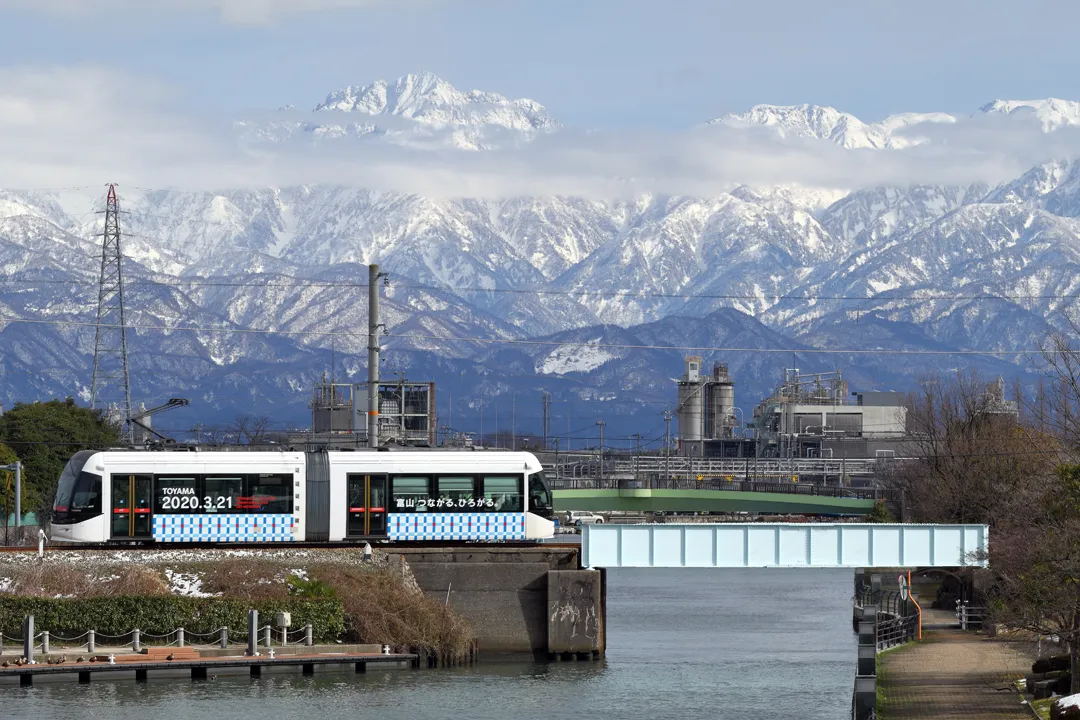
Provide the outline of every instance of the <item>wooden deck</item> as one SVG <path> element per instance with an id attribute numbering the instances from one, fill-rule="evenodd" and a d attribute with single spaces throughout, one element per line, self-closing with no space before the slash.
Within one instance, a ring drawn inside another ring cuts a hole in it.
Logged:
<path id="1" fill-rule="evenodd" d="M 365 673 L 369 664 L 407 664 L 411 667 L 419 667 L 419 656 L 414 654 L 373 654 L 326 653 L 268 656 L 270 655 L 191 658 L 187 652 L 178 657 L 173 652 L 174 659 L 169 660 L 161 652 L 150 654 L 114 655 L 111 663 L 108 656 L 94 655 L 94 663 L 88 659 L 78 662 L 71 660 L 58 664 L 49 664 L 43 661 L 30 665 L 0 667 L 0 680 L 17 677 L 23 686 L 32 685 L 35 676 L 77 675 L 79 683 L 89 683 L 93 674 L 100 673 L 134 672 L 136 682 L 146 682 L 151 671 L 167 671 L 188 670 L 193 680 L 207 679 L 214 669 L 249 668 L 251 677 L 259 677 L 263 667 L 301 667 L 303 674 L 313 674 L 315 665 L 353 665 L 356 673 Z"/>

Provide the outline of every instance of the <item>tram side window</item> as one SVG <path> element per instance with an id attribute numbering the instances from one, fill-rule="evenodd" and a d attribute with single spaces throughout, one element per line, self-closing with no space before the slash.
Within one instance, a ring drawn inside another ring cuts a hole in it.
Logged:
<path id="1" fill-rule="evenodd" d="M 293 478 L 289 475 L 252 475 L 247 478 L 248 489 L 244 496 L 237 498 L 241 505 L 240 509 L 258 513 L 270 513 L 291 514 L 293 510 Z"/>
<path id="2" fill-rule="evenodd" d="M 392 500 L 391 507 L 393 512 L 425 512 L 429 510 L 431 505 L 430 484 L 429 478 L 425 476 L 394 476 L 392 480 Z"/>
<path id="3" fill-rule="evenodd" d="M 204 508 L 207 512 L 218 513 L 236 512 L 241 504 L 240 499 L 243 495 L 243 476 L 223 477 L 207 476 L 204 480 Z"/>
<path id="4" fill-rule="evenodd" d="M 475 482 L 473 476 L 439 476 L 437 480 L 437 497 L 435 504 L 435 510 L 460 510 L 475 509 L 476 505 L 475 494 Z"/>
<path id="5" fill-rule="evenodd" d="M 484 476 L 483 481 L 483 499 L 485 508 L 497 512 L 524 512 L 523 489 L 523 479 L 519 476 Z"/>
<path id="6" fill-rule="evenodd" d="M 197 490 L 197 479 L 193 477 L 159 477 L 155 478 L 154 513 L 186 513 L 199 512 L 203 506 Z"/>

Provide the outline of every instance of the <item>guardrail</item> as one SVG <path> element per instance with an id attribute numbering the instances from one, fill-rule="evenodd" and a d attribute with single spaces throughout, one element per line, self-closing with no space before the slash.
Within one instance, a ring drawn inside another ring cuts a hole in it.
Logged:
<path id="1" fill-rule="evenodd" d="M 85 648 L 88 653 L 95 653 L 101 640 L 109 647 L 118 647 L 130 645 L 134 653 L 140 653 L 146 644 L 164 647 L 190 647 L 198 649 L 229 648 L 230 634 L 229 628 L 223 627 L 208 633 L 194 633 L 180 627 L 163 634 L 150 634 L 136 628 L 118 635 L 103 634 L 92 629 L 72 638 L 56 635 L 48 631 L 35 632 L 34 615 L 24 617 L 22 638 L 18 638 L 0 633 L 0 657 L 5 653 L 5 640 L 12 642 L 27 662 L 33 663 L 36 651 L 48 656 L 56 644 L 66 649 Z M 269 625 L 257 626 L 257 612 L 254 616 L 255 625 L 245 633 L 232 633 L 232 639 L 244 639 L 250 649 L 260 646 L 270 649 L 273 639 L 273 628 Z M 313 626 L 309 624 L 292 631 L 287 628 L 278 628 L 277 638 L 281 646 L 294 645 L 313 646 Z M 211 642 L 202 645 L 190 643 L 190 639 L 205 639 Z"/>
<path id="2" fill-rule="evenodd" d="M 604 455 L 602 463 L 599 453 L 574 453 L 553 457 L 548 454 L 542 460 L 545 470 L 557 477 L 595 477 L 601 475 L 601 463 L 604 475 L 651 475 L 692 477 L 698 475 L 732 476 L 750 479 L 763 476 L 800 476 L 804 475 L 841 478 L 855 476 L 872 476 L 883 467 L 897 460 L 893 458 L 706 458 L 682 456 L 646 456 Z"/>
<path id="3" fill-rule="evenodd" d="M 971 606 L 965 601 L 956 600 L 956 616 L 962 630 L 974 630 L 981 629 L 988 613 L 988 608 L 983 606 Z"/>
<path id="4" fill-rule="evenodd" d="M 731 480 L 705 476 L 702 480 L 690 479 L 678 479 L 572 478 L 548 479 L 553 489 L 616 490 L 657 489 L 729 491 L 770 493 L 867 500 L 886 499 L 891 493 L 875 488 L 853 488 L 807 483 L 746 481 Z"/>
<path id="5" fill-rule="evenodd" d="M 876 657 L 878 653 L 914 640 L 919 637 L 920 609 L 902 591 L 881 590 L 879 581 L 875 580 L 870 586 L 860 582 L 853 598 L 853 611 L 855 615 L 855 629 L 859 636 L 858 661 L 852 696 L 851 711 L 851 720 L 876 720 Z"/>

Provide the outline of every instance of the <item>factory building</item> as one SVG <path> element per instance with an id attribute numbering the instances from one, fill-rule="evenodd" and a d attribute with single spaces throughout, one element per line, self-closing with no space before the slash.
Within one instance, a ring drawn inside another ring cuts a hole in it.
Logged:
<path id="1" fill-rule="evenodd" d="M 347 384 L 327 382 L 323 380 L 314 387 L 310 405 L 312 412 L 312 430 L 306 433 L 293 433 L 289 440 L 295 444 L 305 443 L 330 447 L 364 447 L 367 441 L 367 383 Z M 383 444 L 430 446 L 436 445 L 435 387 L 433 382 L 410 382 L 403 381 L 379 383 L 379 438 Z"/>
<path id="2" fill-rule="evenodd" d="M 797 369 L 785 369 L 783 378 L 771 395 L 756 406 L 750 423 L 739 423 L 741 411 L 735 404 L 734 380 L 725 364 L 715 363 L 708 372 L 699 356 L 685 358 L 683 378 L 677 381 L 678 401 L 676 408 L 678 436 L 677 451 L 680 455 L 735 458 L 867 458 L 904 456 L 907 439 L 907 410 L 902 393 L 877 391 L 851 392 L 841 372 L 802 373 Z M 993 406 L 1008 409 L 1007 403 L 999 402 Z"/>
<path id="3" fill-rule="evenodd" d="M 786 369 L 783 380 L 772 394 L 755 407 L 751 425 L 756 431 L 758 457 L 872 457 L 896 454 L 907 435 L 907 411 L 902 394 L 897 392 L 848 392 L 848 386 L 840 371 L 803 374 L 797 369 Z"/>

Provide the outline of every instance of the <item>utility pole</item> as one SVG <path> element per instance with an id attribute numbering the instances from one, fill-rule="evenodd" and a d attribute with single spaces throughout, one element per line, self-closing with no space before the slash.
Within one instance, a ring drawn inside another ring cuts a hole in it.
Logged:
<path id="1" fill-rule="evenodd" d="M 545 391 L 542 395 L 543 421 L 543 429 L 544 443 L 543 448 L 547 451 L 550 431 L 551 394 Z"/>
<path id="2" fill-rule="evenodd" d="M 604 446 L 603 433 L 606 422 L 602 419 L 596 422 L 599 427 L 599 436 L 600 458 L 600 479 L 604 479 Z"/>
<path id="3" fill-rule="evenodd" d="M 379 281 L 386 275 L 379 272 L 379 264 L 370 264 L 369 269 L 369 312 L 368 359 L 368 448 L 379 448 L 379 393 L 380 371 L 379 365 L 380 359 L 379 336 Z"/>
<path id="4" fill-rule="evenodd" d="M 14 498 L 14 518 L 17 538 L 18 536 L 18 530 L 21 526 L 22 522 L 21 495 L 21 476 L 22 464 L 20 460 L 14 463 L 3 467 L 4 470 L 14 472 L 15 493 Z M 6 516 L 5 518 L 5 526 L 6 524 Z"/>
<path id="5" fill-rule="evenodd" d="M 121 239 L 119 221 L 119 205 L 114 184 L 109 184 L 106 201 L 104 230 L 102 234 L 102 244 L 95 340 L 94 361 L 91 388 L 91 408 L 97 408 L 99 401 L 104 404 L 102 389 L 109 385 L 123 393 L 121 410 L 122 414 L 123 440 L 129 444 L 133 442 L 133 429 L 130 422 L 131 414 L 131 395 L 126 336 L 126 323 L 123 292 Z"/>
<path id="6" fill-rule="evenodd" d="M 516 444 L 516 391 L 512 396 L 512 440 L 511 451 L 517 451 Z"/>
<path id="7" fill-rule="evenodd" d="M 559 437 L 554 438 L 555 452 L 555 480 L 559 479 Z"/>
<path id="8" fill-rule="evenodd" d="M 670 431 L 673 414 L 670 410 L 666 410 L 663 415 L 666 424 L 665 441 L 665 475 L 666 479 L 670 479 L 670 460 L 671 438 L 671 433 Z"/>

